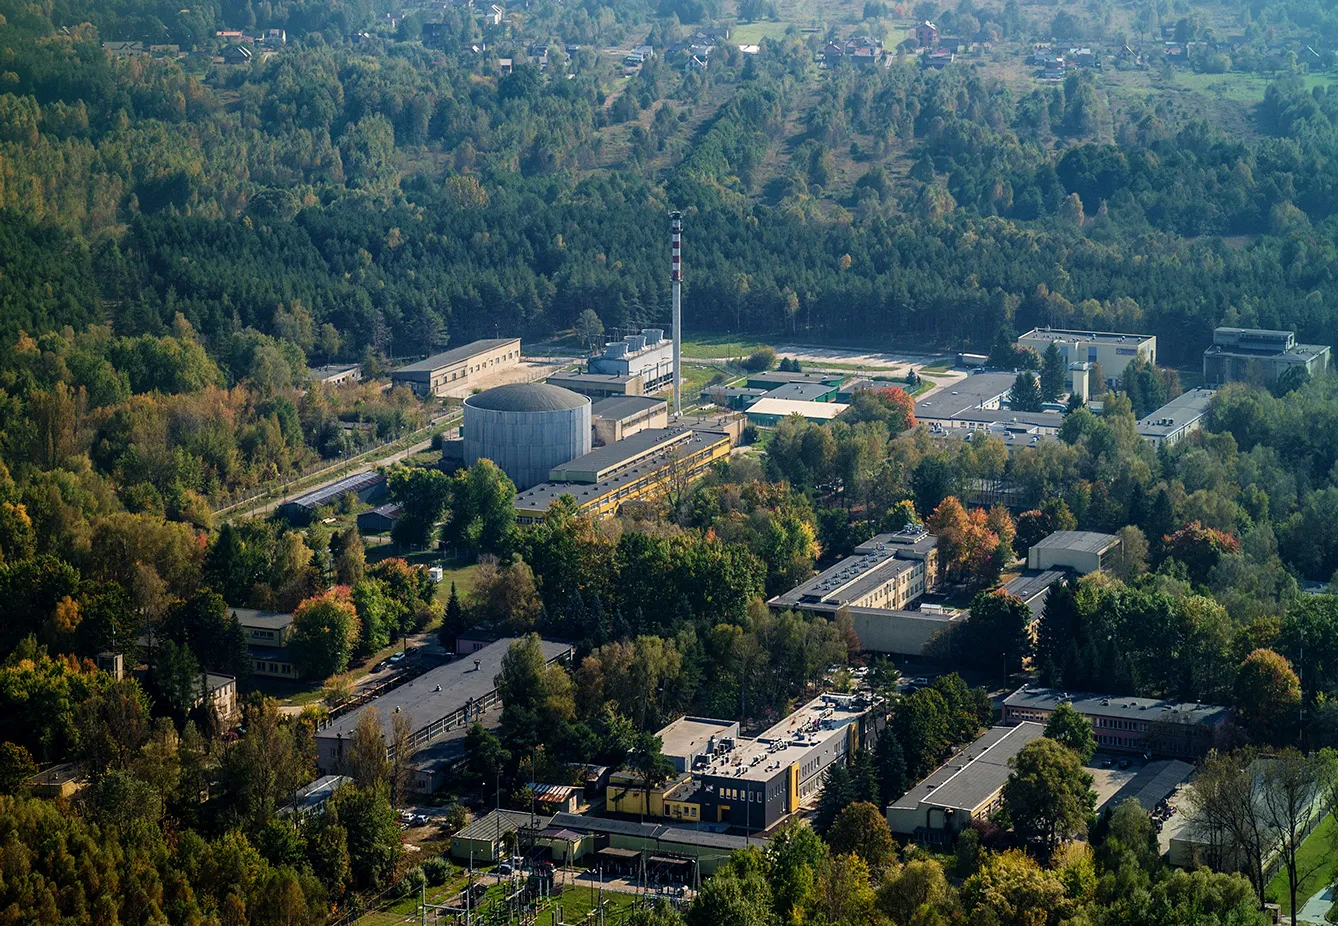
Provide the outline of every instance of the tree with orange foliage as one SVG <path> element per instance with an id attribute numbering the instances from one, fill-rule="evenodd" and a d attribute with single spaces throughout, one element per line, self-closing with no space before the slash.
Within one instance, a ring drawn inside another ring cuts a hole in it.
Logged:
<path id="1" fill-rule="evenodd" d="M 360 622 L 348 588 L 344 586 L 337 586 L 322 594 L 306 599 L 295 609 L 290 644 L 293 661 L 299 672 L 310 679 L 322 679 L 346 669 L 354 645 L 359 636 Z"/>
<path id="2" fill-rule="evenodd" d="M 940 567 L 948 575 L 965 582 L 972 587 L 983 587 L 997 578 L 1007 557 L 1000 534 L 995 530 L 995 526 L 1004 531 L 1012 529 L 1012 521 L 1003 510 L 988 512 L 984 509 L 977 508 L 967 512 L 956 497 L 948 496 L 935 510 L 928 522 L 929 529 L 937 537 Z"/>

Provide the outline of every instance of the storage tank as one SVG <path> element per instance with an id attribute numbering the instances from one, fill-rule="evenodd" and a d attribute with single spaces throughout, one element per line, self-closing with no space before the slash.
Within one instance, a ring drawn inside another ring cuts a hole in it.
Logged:
<path id="1" fill-rule="evenodd" d="M 503 385 L 465 398 L 463 432 L 465 465 L 470 465 L 482 458 L 490 459 L 505 471 L 520 492 L 548 480 L 549 470 L 591 451 L 591 399 L 569 390 L 541 383 Z"/>

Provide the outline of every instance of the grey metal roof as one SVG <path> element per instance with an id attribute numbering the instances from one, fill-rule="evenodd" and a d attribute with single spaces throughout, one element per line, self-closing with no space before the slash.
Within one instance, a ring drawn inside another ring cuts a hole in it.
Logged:
<path id="1" fill-rule="evenodd" d="M 330 502 L 349 492 L 360 492 L 385 481 L 385 475 L 373 470 L 367 470 L 344 478 L 332 484 L 301 496 L 286 503 L 310 509 L 314 509 Z"/>
<path id="2" fill-rule="evenodd" d="M 499 338 L 478 340 L 428 357 L 424 359 L 395 369 L 394 374 L 425 372 L 431 372 L 467 359 L 477 354 L 498 348 L 518 340 L 514 338 Z"/>
<path id="3" fill-rule="evenodd" d="M 250 608 L 234 608 L 229 609 L 243 627 L 278 630 L 290 626 L 294 616 L 290 613 L 267 611 Z"/>
<path id="4" fill-rule="evenodd" d="M 1188 779 L 1194 771 L 1194 766 L 1179 760 L 1159 760 L 1148 763 L 1130 780 L 1123 785 L 1104 805 L 1115 808 L 1131 797 L 1137 799 L 1145 812 L 1150 812 L 1180 784 Z"/>
<path id="5" fill-rule="evenodd" d="M 667 409 L 667 400 L 646 396 L 613 396 L 595 402 L 592 407 L 592 416 L 612 420 L 625 420 L 652 410 Z"/>
<path id="6" fill-rule="evenodd" d="M 1175 433 L 1199 420 L 1204 416 L 1216 390 L 1206 387 L 1200 387 L 1184 393 L 1151 413 L 1137 424 L 1137 432 L 1142 436 L 1148 438 L 1160 438 Z"/>
<path id="7" fill-rule="evenodd" d="M 403 506 L 399 503 L 391 502 L 377 507 L 367 512 L 363 512 L 364 515 L 378 515 L 392 520 L 398 518 L 403 510 Z"/>
<path id="8" fill-rule="evenodd" d="M 1102 554 L 1120 541 L 1116 535 L 1090 531 L 1056 531 L 1034 544 L 1032 549 L 1057 549 Z"/>
<path id="9" fill-rule="evenodd" d="M 1066 570 L 1056 569 L 1040 571 L 1025 571 L 1004 585 L 1003 591 L 1020 599 L 1030 608 L 1034 617 L 1038 617 L 1043 609 L 1050 588 L 1067 574 Z"/>
<path id="10" fill-rule="evenodd" d="M 991 404 L 1005 396 L 1011 388 L 1016 377 L 1014 373 L 976 373 L 950 384 L 915 402 L 915 413 L 918 418 L 926 419 L 933 418 L 950 419 L 963 412 Z"/>
<path id="11" fill-rule="evenodd" d="M 557 380 L 563 382 L 570 382 L 579 384 L 598 385 L 614 384 L 624 385 L 632 381 L 637 375 L 627 375 L 592 373 L 569 372 L 554 374 L 548 377 L 549 381 Z"/>
<path id="12" fill-rule="evenodd" d="M 926 805 L 972 811 L 990 799 L 1006 782 L 1010 772 L 1008 761 L 1029 743 L 1043 735 L 1044 726 L 1034 723 L 1022 723 L 1010 727 L 994 726 L 955 755 L 890 806 L 901 809 L 914 809 Z"/>
<path id="13" fill-rule="evenodd" d="M 453 835 L 452 839 L 489 840 L 495 842 L 499 836 L 518 831 L 522 827 L 529 827 L 531 823 L 543 829 L 550 826 L 553 818 L 543 815 L 532 815 L 528 812 L 503 809 L 493 809 L 484 816 L 475 820 Z"/>
<path id="14" fill-rule="evenodd" d="M 1222 706 L 1148 698 L 1069 692 L 1059 689 L 1024 686 L 1004 699 L 1004 707 L 1011 709 L 1054 711 L 1061 703 L 1069 703 L 1083 715 L 1144 721 L 1149 723 L 1161 721 L 1183 723 L 1189 722 L 1213 725 L 1225 720 L 1232 709 Z"/>
<path id="15" fill-rule="evenodd" d="M 498 386 L 466 398 L 464 403 L 466 407 L 497 411 L 516 412 L 542 412 L 574 409 L 590 405 L 590 398 L 566 389 L 545 383 L 516 383 Z"/>
<path id="16" fill-rule="evenodd" d="M 881 534 L 861 545 L 853 555 L 844 558 L 818 575 L 775 598 L 776 603 L 801 606 L 820 603 L 838 604 L 859 600 L 871 590 L 916 567 L 927 552 L 936 546 L 937 539 L 925 533 L 906 538 L 907 542 L 896 542 L 900 535 Z"/>
<path id="17" fill-rule="evenodd" d="M 1019 340 L 1026 338 L 1042 338 L 1049 337 L 1054 340 L 1079 340 L 1110 344 L 1141 344 L 1152 339 L 1152 335 L 1132 333 L 1106 332 L 1097 332 L 1088 330 L 1051 328 L 1036 328 L 1020 336 Z"/>
<path id="18" fill-rule="evenodd" d="M 767 398 L 786 399 L 800 401 L 822 401 L 837 391 L 838 387 L 820 383 L 785 383 L 765 393 Z"/>
<path id="19" fill-rule="evenodd" d="M 382 730 L 388 738 L 391 734 L 395 711 L 410 715 L 417 730 L 466 707 L 466 701 L 476 702 L 495 691 L 495 679 L 500 670 L 503 658 L 514 640 L 498 641 L 455 661 L 431 670 L 342 716 L 318 732 L 318 738 L 351 737 L 363 712 L 373 707 L 377 709 Z M 571 645 L 544 640 L 540 644 L 545 659 L 551 661 L 570 651 Z"/>
<path id="20" fill-rule="evenodd" d="M 745 848 L 748 844 L 762 846 L 767 840 L 757 835 L 747 837 L 653 823 L 644 823 L 567 813 L 558 813 L 551 820 L 552 826 L 583 832 L 612 834 L 678 844 L 721 849 L 732 851 Z"/>

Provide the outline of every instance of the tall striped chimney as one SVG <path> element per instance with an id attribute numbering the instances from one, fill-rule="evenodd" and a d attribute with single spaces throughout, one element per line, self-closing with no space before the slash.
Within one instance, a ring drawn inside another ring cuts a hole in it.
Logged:
<path id="1" fill-rule="evenodd" d="M 674 416 L 681 416 L 680 378 L 682 326 L 681 311 L 681 245 L 682 219 L 680 211 L 670 212 L 672 240 L 671 252 L 672 268 L 671 272 L 672 288 L 673 388 L 672 394 Z"/>

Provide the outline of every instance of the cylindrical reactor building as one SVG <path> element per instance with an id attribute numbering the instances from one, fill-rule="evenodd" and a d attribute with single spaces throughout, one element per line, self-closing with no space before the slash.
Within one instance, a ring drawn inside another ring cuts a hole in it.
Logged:
<path id="1" fill-rule="evenodd" d="M 503 385 L 468 397 L 464 402 L 463 438 L 465 464 L 471 465 L 482 457 L 492 460 L 511 478 L 520 492 L 548 480 L 549 470 L 591 451 L 591 401 L 588 397 L 549 384 L 529 383 Z"/>

